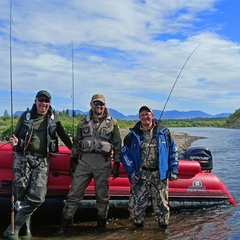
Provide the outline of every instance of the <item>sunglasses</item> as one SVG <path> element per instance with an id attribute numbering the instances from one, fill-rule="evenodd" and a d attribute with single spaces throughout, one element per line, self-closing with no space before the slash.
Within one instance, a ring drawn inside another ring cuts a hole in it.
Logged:
<path id="1" fill-rule="evenodd" d="M 153 113 L 149 112 L 145 114 L 143 113 L 140 114 L 139 117 L 142 118 L 151 116 L 152 114 Z"/>
<path id="2" fill-rule="evenodd" d="M 105 103 L 98 101 L 94 101 L 93 104 L 95 106 L 99 106 L 97 105 L 101 106 L 104 106 L 105 104 Z"/>
<path id="3" fill-rule="evenodd" d="M 38 101 L 41 102 L 49 103 L 50 101 L 50 99 L 42 98 L 38 98 Z"/>

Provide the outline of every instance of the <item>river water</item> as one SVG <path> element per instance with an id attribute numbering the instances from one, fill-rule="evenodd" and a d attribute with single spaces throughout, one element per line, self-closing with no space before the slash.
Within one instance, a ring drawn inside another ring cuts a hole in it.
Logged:
<path id="1" fill-rule="evenodd" d="M 169 227 L 165 230 L 159 229 L 150 213 L 146 216 L 144 230 L 135 230 L 128 218 L 128 211 L 124 212 L 110 211 L 110 216 L 108 228 L 109 230 L 105 232 L 99 232 L 94 227 L 96 223 L 94 217 L 90 217 L 95 215 L 94 210 L 91 210 L 83 216 L 79 216 L 80 224 L 75 224 L 70 234 L 65 238 L 72 239 L 93 240 L 98 239 L 109 240 L 126 240 L 142 239 L 151 240 L 155 239 L 162 240 L 234 240 L 240 239 L 240 206 L 235 207 L 222 207 L 215 209 L 210 209 L 198 211 L 171 213 Z M 193 142 L 191 146 L 206 147 L 211 150 L 213 158 L 213 168 L 212 172 L 218 176 L 224 183 L 232 195 L 239 204 L 240 200 L 239 182 L 240 176 L 240 163 L 239 159 L 240 153 L 240 130 L 233 129 L 213 128 L 171 128 L 170 130 L 177 132 L 183 132 L 193 136 L 207 137 Z M 44 213 L 43 217 L 35 218 L 33 222 L 33 240 L 42 239 L 60 239 L 51 235 L 57 230 L 58 222 L 60 216 L 52 216 L 48 213 Z M 5 226 L 0 226 L 1 231 Z"/>
<path id="2" fill-rule="evenodd" d="M 237 202 L 239 206 L 226 209 L 220 209 L 212 211 L 208 211 L 199 213 L 193 213 L 189 216 L 180 215 L 172 217 L 174 220 L 180 218 L 181 220 L 178 224 L 173 220 L 170 229 L 170 233 L 166 239 L 209 239 L 234 240 L 240 239 L 240 205 L 239 207 L 240 197 L 239 181 L 240 173 L 240 163 L 239 159 L 240 153 L 240 129 L 208 128 L 173 128 L 170 130 L 186 133 L 190 135 L 207 137 L 206 138 L 200 139 L 192 143 L 191 147 L 195 147 L 200 146 L 209 148 L 211 150 L 213 158 L 213 168 L 212 173 L 216 174 L 221 179 Z M 186 228 L 183 228 L 182 221 L 183 223 Z M 180 229 L 179 233 L 176 232 Z"/>

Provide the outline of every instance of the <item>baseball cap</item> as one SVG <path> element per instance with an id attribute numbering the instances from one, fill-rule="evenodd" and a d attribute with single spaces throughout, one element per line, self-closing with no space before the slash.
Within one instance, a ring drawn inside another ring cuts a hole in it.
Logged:
<path id="1" fill-rule="evenodd" d="M 94 94 L 92 97 L 91 102 L 98 101 L 103 102 L 101 103 L 105 103 L 105 97 L 101 94 Z"/>
<path id="2" fill-rule="evenodd" d="M 50 100 L 51 98 L 51 96 L 49 92 L 45 90 L 41 90 L 36 94 L 36 98 L 38 98 L 40 96 L 45 96 L 49 98 Z"/>
<path id="3" fill-rule="evenodd" d="M 144 110 L 148 111 L 149 112 L 153 113 L 152 108 L 148 106 L 142 106 L 139 110 L 139 115 L 141 111 L 142 112 Z"/>

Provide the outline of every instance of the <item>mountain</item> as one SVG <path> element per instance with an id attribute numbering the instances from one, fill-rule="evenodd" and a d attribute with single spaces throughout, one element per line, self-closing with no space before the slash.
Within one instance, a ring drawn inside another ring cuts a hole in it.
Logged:
<path id="1" fill-rule="evenodd" d="M 210 118 L 214 116 L 209 114 L 208 114 L 204 112 L 195 110 L 184 112 L 186 111 L 181 111 L 174 110 L 170 111 L 163 112 L 162 119 L 183 119 L 200 118 Z M 156 118 L 159 118 L 160 116 L 160 114 L 155 114 Z"/>
<path id="2" fill-rule="evenodd" d="M 161 115 L 161 113 L 163 112 L 159 110 L 153 110 L 153 111 L 155 118 L 159 119 L 160 117 L 161 116 L 161 119 L 183 119 L 202 118 L 226 118 L 232 113 L 223 113 L 215 115 L 208 114 L 204 112 L 196 110 L 188 111 L 178 111 L 176 110 L 166 111 Z M 138 114 L 134 115 L 129 115 L 124 118 L 119 118 L 117 119 L 126 120 L 138 120 Z M 113 115 L 112 115 L 113 117 L 115 116 Z"/>
<path id="3" fill-rule="evenodd" d="M 111 116 L 117 119 L 125 120 L 126 118 L 126 116 L 119 112 L 113 109 L 109 108 L 109 112 Z"/>
<path id="4" fill-rule="evenodd" d="M 203 118 L 225 118 L 229 117 L 231 113 L 222 113 L 214 115 L 208 114 L 204 112 L 196 110 L 188 111 L 182 111 L 173 110 L 169 111 L 166 111 L 162 114 L 161 119 L 184 119 Z M 109 108 L 110 115 L 115 118 L 121 120 L 137 120 L 139 119 L 138 114 L 134 115 L 130 115 L 126 116 L 123 114 L 114 109 Z M 159 119 L 162 112 L 163 111 L 157 110 L 153 110 L 154 115 L 156 119 Z M 84 112 L 80 110 L 75 110 L 76 114 L 86 114 L 89 112 Z M 14 116 L 19 116 L 24 112 L 22 111 L 18 111 L 14 113 Z M 68 110 L 69 115 L 71 116 L 72 114 L 72 110 Z M 56 112 L 61 112 L 57 110 L 56 110 Z"/>
<path id="5" fill-rule="evenodd" d="M 25 111 L 17 111 L 12 115 L 15 116 L 19 116 Z"/>

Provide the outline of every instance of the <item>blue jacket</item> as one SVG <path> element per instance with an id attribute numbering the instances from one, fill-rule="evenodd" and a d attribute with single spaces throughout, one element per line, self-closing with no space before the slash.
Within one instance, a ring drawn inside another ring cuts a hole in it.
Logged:
<path id="1" fill-rule="evenodd" d="M 171 172 L 178 175 L 178 152 L 176 144 L 172 138 L 169 130 L 161 125 L 155 118 L 154 120 L 156 124 L 153 131 L 156 138 L 158 147 L 159 159 L 159 163 L 160 179 L 163 180 L 167 178 Z M 140 129 L 140 122 L 138 122 L 128 134 L 124 139 L 124 145 L 121 150 L 121 161 L 124 167 L 127 172 L 129 179 L 134 172 L 139 173 L 139 171 L 142 166 L 141 152 L 140 143 L 141 135 L 144 133 Z"/>

